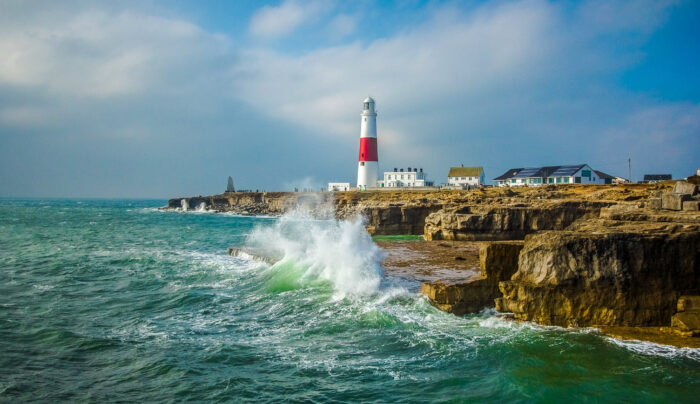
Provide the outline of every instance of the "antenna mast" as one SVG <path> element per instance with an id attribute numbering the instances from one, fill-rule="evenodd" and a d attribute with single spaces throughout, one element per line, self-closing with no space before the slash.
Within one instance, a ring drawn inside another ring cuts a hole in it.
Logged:
<path id="1" fill-rule="evenodd" d="M 631 158 L 628 158 L 628 176 L 630 183 L 632 183 L 631 170 Z"/>

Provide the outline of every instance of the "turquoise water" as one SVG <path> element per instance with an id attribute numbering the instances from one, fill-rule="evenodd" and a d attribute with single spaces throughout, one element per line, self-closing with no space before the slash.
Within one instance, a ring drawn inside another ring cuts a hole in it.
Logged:
<path id="1" fill-rule="evenodd" d="M 588 330 L 576 332 L 505 321 L 488 312 L 460 318 L 437 311 L 417 294 L 417 284 L 384 276 L 378 264 L 381 254 L 359 223 L 311 220 L 300 215 L 281 219 L 156 211 L 165 201 L 41 200 L 0 200 L 0 401 L 266 401 L 427 402 L 438 401 L 521 402 L 570 400 L 596 402 L 696 402 L 700 396 L 700 351 L 633 342 L 621 343 Z M 287 258 L 272 267 L 253 260 L 226 256 L 228 246 L 247 246 L 273 249 Z"/>

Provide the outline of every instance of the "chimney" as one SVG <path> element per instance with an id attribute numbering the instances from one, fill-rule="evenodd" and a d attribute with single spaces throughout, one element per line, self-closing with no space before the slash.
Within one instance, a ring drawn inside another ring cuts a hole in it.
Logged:
<path id="1" fill-rule="evenodd" d="M 397 172 L 399 170 L 396 168 L 394 168 L 394 172 Z"/>
<path id="2" fill-rule="evenodd" d="M 404 172 L 404 169 L 402 168 L 401 167 L 400 172 Z"/>

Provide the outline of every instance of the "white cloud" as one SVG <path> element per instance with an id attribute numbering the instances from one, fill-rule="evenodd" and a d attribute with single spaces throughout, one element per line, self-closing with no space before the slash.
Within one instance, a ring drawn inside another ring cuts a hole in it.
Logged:
<path id="1" fill-rule="evenodd" d="M 627 39 L 646 36 L 664 21 L 665 3 L 650 2 L 653 13 L 628 14 L 635 10 L 617 8 L 622 28 L 616 32 L 603 3 L 585 4 L 573 11 L 555 3 L 535 1 L 493 2 L 466 12 L 443 6 L 430 6 L 433 14 L 420 23 L 380 37 L 322 48 L 326 38 L 305 45 L 306 53 L 289 54 L 263 46 L 233 49 L 246 38 L 230 38 L 210 33 L 184 18 L 143 8 L 83 3 L 77 8 L 50 1 L 38 8 L 21 2 L 3 3 L 0 19 L 0 152 L 1 171 L 16 173 L 15 190 L 56 166 L 69 179 L 100 166 L 106 177 L 127 166 L 134 176 L 154 170 L 197 193 L 218 163 L 219 170 L 240 169 L 236 181 L 248 187 L 280 188 L 288 179 L 312 176 L 306 185 L 354 174 L 361 99 L 371 94 L 378 100 L 381 165 L 423 166 L 438 182 L 449 164 L 484 164 L 490 178 L 512 165 L 588 162 L 605 171 L 607 162 L 622 160 L 616 153 L 629 150 L 634 160 L 675 167 L 697 160 L 698 105 L 650 100 L 614 87 L 611 79 L 637 60 L 637 49 Z M 329 3 L 287 1 L 276 7 L 263 7 L 252 20 L 249 33 L 261 38 L 271 38 L 307 28 L 318 35 L 346 35 L 357 29 L 352 8 L 343 8 L 343 14 L 331 14 Z M 72 188 L 87 194 L 108 181 L 101 178 Z M 150 193 L 156 181 L 164 194 L 172 185 L 145 178 L 142 186 Z M 47 181 L 36 189 L 63 188 L 67 181 Z M 299 159 L 312 143 L 315 159 Z M 215 192 L 224 184 L 217 182 L 211 186 Z M 80 163 L 83 156 L 91 156 L 92 161 Z"/>
<path id="2" fill-rule="evenodd" d="M 554 22 L 550 8 L 543 3 L 517 3 L 494 8 L 485 8 L 466 20 L 440 16 L 431 22 L 390 38 L 377 40 L 366 45 L 357 43 L 314 51 L 297 58 L 262 50 L 249 50 L 236 67 L 234 83 L 236 88 L 251 104 L 272 115 L 312 129 L 326 136 L 344 136 L 356 123 L 347 119 L 367 94 L 377 96 L 379 108 L 391 108 L 401 114 L 443 108 L 457 98 L 465 96 L 476 98 L 499 88 L 512 85 L 522 87 L 522 81 L 541 75 L 537 65 L 557 42 L 549 36 Z"/>
<path id="3" fill-rule="evenodd" d="M 335 17 L 330 21 L 328 25 L 329 31 L 332 36 L 336 38 L 342 38 L 347 36 L 355 32 L 357 28 L 357 22 L 356 18 L 348 15 L 341 14 Z"/>
<path id="4" fill-rule="evenodd" d="M 249 30 L 254 35 L 259 37 L 272 38 L 282 36 L 291 33 L 304 23 L 311 21 L 320 15 L 323 11 L 327 9 L 327 2 L 317 0 L 311 1 L 286 0 L 276 7 L 270 6 L 264 6 L 252 17 Z"/>
<path id="5" fill-rule="evenodd" d="M 226 47 L 226 39 L 206 33 L 189 22 L 132 12 L 122 12 L 115 14 L 102 10 L 88 10 L 76 13 L 62 13 L 51 18 L 41 13 L 31 16 L 25 27 L 7 18 L 0 17 L 0 53 L 6 57 L 0 58 L 0 84 L 22 86 L 60 95 L 100 98 L 129 95 L 150 91 L 172 91 L 171 83 L 164 81 L 164 77 L 176 74 L 183 68 L 187 69 L 215 58 L 218 52 Z"/>

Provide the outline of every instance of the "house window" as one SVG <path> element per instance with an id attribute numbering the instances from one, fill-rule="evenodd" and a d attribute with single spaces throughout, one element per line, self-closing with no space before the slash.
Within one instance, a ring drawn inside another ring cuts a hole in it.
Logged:
<path id="1" fill-rule="evenodd" d="M 366 164 L 364 162 L 360 162 L 360 166 L 364 166 Z"/>

